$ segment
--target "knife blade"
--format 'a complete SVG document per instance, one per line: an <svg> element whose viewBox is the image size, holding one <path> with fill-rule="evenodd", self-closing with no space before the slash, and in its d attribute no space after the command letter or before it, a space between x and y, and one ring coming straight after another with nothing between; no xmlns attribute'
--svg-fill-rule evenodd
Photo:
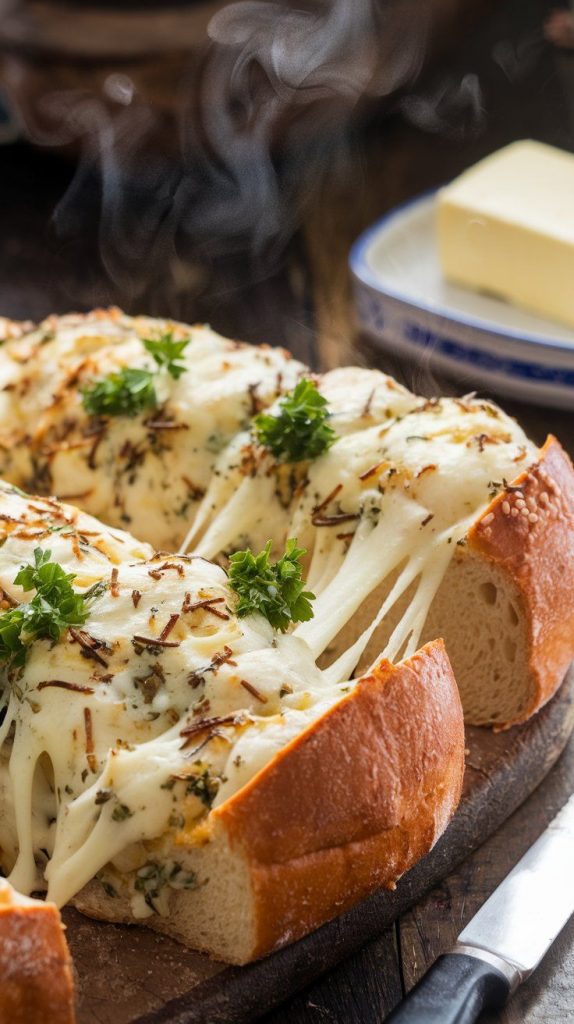
<svg viewBox="0 0 574 1024"><path fill-rule="evenodd" d="M441 956L387 1019L388 1024L471 1024L486 1009L499 1009L520 983L530 976L574 912L574 795L567 803L462 931L451 951Z"/></svg>

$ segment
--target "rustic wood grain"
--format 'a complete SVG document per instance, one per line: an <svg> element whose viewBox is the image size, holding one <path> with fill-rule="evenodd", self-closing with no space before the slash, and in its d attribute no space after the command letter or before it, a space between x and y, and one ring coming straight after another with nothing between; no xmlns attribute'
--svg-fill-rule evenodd
<svg viewBox="0 0 574 1024"><path fill-rule="evenodd" d="M405 986L407 990L416 982L439 954L452 945L461 930L558 811L571 791L574 774L574 743L571 742L556 768L533 795L481 849L399 921L401 959ZM574 962L574 919L566 928L535 975L518 990L508 1006L499 1014L486 1016L483 1024L555 1024L565 1024L574 1018L574 1001L572 997L572 981Z"/></svg>
<svg viewBox="0 0 574 1024"><path fill-rule="evenodd" d="M341 1024L345 1021L367 1024L371 1021L382 1021L400 999L402 994L400 962L396 926L392 926L370 943L358 954L344 962L333 972L314 985L311 993L300 994L265 1019L274 1024L322 1024Z"/></svg>

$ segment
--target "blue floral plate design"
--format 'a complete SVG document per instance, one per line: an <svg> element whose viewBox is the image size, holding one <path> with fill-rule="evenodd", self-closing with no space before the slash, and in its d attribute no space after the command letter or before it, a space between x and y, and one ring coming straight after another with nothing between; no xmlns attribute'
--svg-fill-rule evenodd
<svg viewBox="0 0 574 1024"><path fill-rule="evenodd" d="M536 316L488 295L476 293L447 283L442 276L438 256L435 223L436 193L424 195L391 211L361 235L352 248L349 261L352 276L357 325L382 347L417 363L436 367L460 378L466 390L487 390L543 405L574 410L574 329Z"/></svg>

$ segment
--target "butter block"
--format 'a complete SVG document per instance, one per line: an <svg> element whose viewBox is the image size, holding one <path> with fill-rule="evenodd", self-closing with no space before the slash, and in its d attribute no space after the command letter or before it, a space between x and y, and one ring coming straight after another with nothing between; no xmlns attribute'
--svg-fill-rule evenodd
<svg viewBox="0 0 574 1024"><path fill-rule="evenodd" d="M542 143L526 140L513 143L482 160L439 192L437 213L439 256L443 274L451 282L492 294L542 316L574 327L574 155Z"/></svg>

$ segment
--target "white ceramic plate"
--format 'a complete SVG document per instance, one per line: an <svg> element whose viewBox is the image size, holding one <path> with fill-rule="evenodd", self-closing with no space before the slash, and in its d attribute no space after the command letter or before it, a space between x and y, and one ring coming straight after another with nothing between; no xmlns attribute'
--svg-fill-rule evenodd
<svg viewBox="0 0 574 1024"><path fill-rule="evenodd" d="M418 198L388 214L362 235L352 248L349 261L353 278L356 314L359 327L373 337L380 346L418 362L431 360L437 367L463 378L466 389L481 388L556 407L574 409L574 330L528 313L500 300L448 284L442 277L438 257L435 224L435 193Z"/></svg>

